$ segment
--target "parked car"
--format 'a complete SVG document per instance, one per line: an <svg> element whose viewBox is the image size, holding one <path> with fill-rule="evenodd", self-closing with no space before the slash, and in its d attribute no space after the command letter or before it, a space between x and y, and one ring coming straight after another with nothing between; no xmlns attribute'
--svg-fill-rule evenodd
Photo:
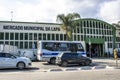
<svg viewBox="0 0 120 80"><path fill-rule="evenodd" d="M56 63L57 65L65 67L69 65L67 64L73 64L86 65L90 65L92 62L91 58L83 56L81 54L74 52L62 52L61 54L60 52L56 58Z"/></svg>
<svg viewBox="0 0 120 80"><path fill-rule="evenodd" d="M1 51L0 56L0 68L14 68L23 69L28 67L31 66L31 60L29 58L23 57L17 57L11 54L7 53L2 53Z"/></svg>

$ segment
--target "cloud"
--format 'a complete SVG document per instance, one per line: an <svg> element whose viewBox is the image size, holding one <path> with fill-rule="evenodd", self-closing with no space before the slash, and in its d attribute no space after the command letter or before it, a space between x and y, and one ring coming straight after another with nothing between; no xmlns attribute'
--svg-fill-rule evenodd
<svg viewBox="0 0 120 80"><path fill-rule="evenodd" d="M119 4L118 6L119 1L115 0L33 0L11 0L13 1L7 0L0 0L0 12L1 10L0 16L0 20L11 20L11 13L9 12L13 11L13 20L18 21L29 21L36 22L34 21L43 22L56 22L56 16L59 14L64 14L76 12L80 14L82 18L87 17L95 18L97 17L106 21L110 22L115 21L113 19L110 21L107 17L111 16L111 15L115 17L115 20L119 15L119 9L118 11ZM109 10L110 13L104 13L104 12L109 9ZM111 4L114 4L114 7L112 7L113 5L111 7ZM114 13L111 11L115 11L115 15L113 15ZM111 8L110 10L109 8L110 6Z"/></svg>
<svg viewBox="0 0 120 80"><path fill-rule="evenodd" d="M119 19L120 21L120 10L119 12L120 6L120 0L114 0L109 2L104 2L103 5L102 3L100 9L97 15L102 19L106 21L112 23L116 23Z"/></svg>

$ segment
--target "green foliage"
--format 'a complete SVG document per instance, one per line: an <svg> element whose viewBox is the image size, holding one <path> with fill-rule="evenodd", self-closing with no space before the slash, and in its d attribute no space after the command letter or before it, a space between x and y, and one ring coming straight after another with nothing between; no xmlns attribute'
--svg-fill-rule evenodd
<svg viewBox="0 0 120 80"><path fill-rule="evenodd" d="M57 21L61 22L62 23L61 28L66 31L66 39L68 40L72 40L72 33L76 26L79 26L79 22L74 20L81 18L79 17L81 16L77 13L70 13L66 15L62 14L59 14L57 17Z"/></svg>
<svg viewBox="0 0 120 80"><path fill-rule="evenodd" d="M119 21L116 23L111 24L116 27L120 28L120 21Z"/></svg>

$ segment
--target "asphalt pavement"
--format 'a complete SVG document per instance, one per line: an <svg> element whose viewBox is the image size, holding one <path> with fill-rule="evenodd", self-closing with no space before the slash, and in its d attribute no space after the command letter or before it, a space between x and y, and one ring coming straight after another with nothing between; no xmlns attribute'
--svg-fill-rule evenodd
<svg viewBox="0 0 120 80"><path fill-rule="evenodd" d="M77 70L86 70L101 69L107 69L105 68L114 69L112 68L116 69L120 69L120 59L115 60L114 58L92 58L92 64L89 66L85 66L73 65L66 67L61 67L57 65L48 64L47 62L33 62L32 68L33 67L34 68L38 68L39 70L46 71L68 71L72 70L70 71Z"/></svg>

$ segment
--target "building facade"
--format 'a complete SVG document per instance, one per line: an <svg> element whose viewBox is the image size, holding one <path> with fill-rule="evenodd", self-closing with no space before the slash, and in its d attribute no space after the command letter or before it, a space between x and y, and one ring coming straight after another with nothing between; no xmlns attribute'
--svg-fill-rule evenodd
<svg viewBox="0 0 120 80"><path fill-rule="evenodd" d="M30 50L37 49L37 41L42 40L50 40L65 41L66 39L65 31L61 29L60 24L52 23L47 23L29 22L24 22L6 21L0 21L0 44L5 44L18 46L19 50ZM81 41L85 49L89 56L89 51L92 56L94 56L101 57L106 55L106 54L110 53L112 54L113 52L115 40L115 30L113 26L103 21L95 19L89 18L84 18L86 19L82 19L78 20L80 25L78 26L76 26L75 30L73 32L73 41Z"/></svg>
<svg viewBox="0 0 120 80"><path fill-rule="evenodd" d="M115 26L116 28L116 47L118 52L120 52L120 27Z"/></svg>

